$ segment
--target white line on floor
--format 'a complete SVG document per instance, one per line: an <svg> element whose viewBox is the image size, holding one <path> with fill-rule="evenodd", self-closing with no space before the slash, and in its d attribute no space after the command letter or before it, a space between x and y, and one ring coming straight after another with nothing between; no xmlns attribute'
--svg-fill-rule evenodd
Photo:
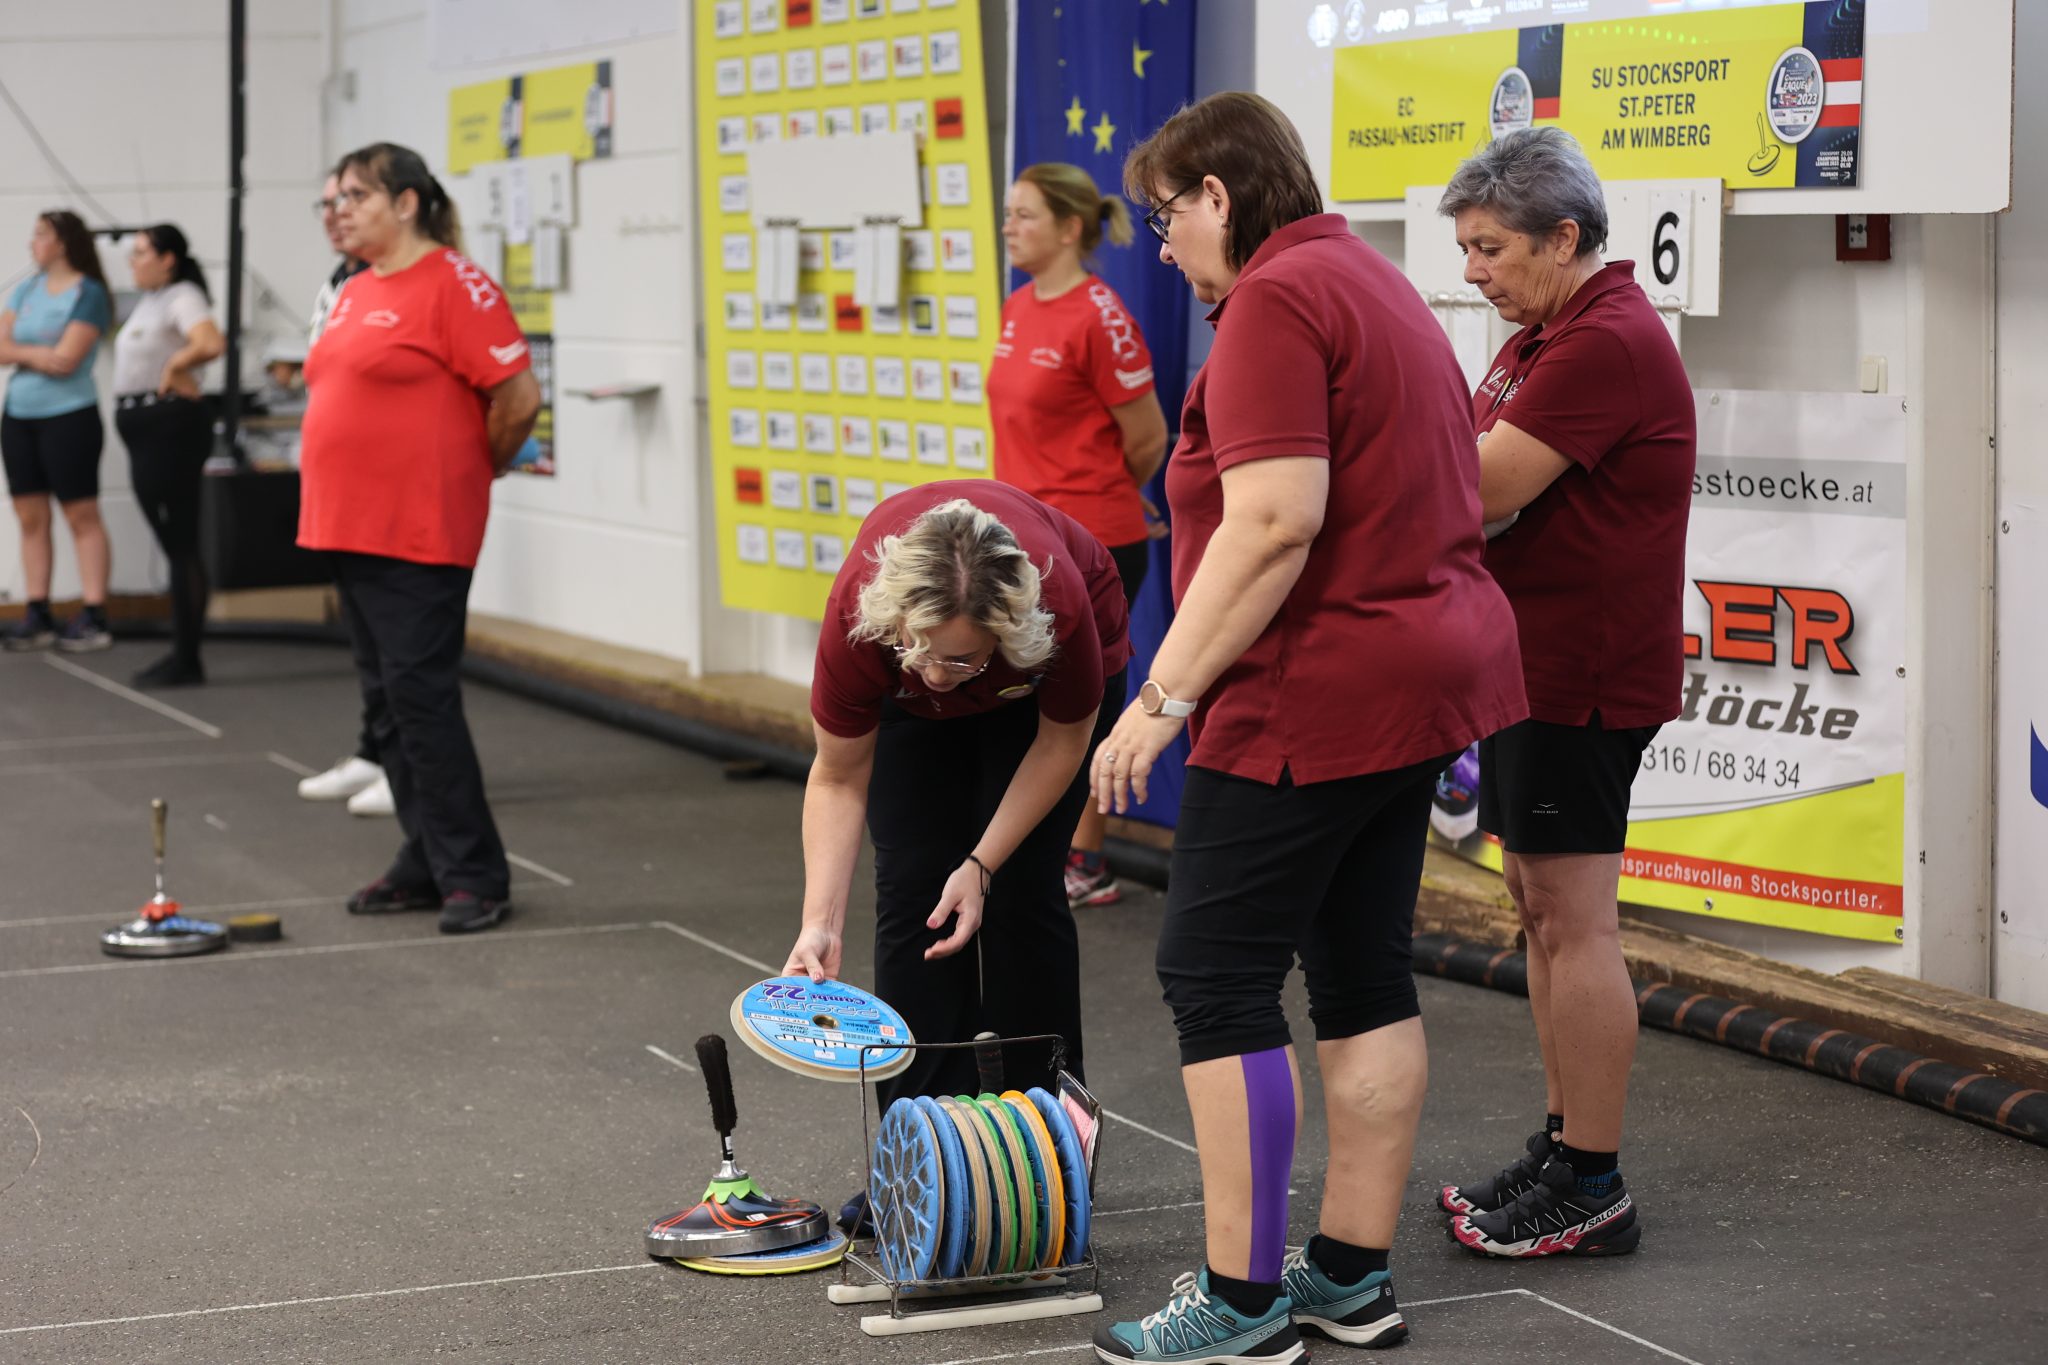
<svg viewBox="0 0 2048 1365"><path fill-rule="evenodd" d="M544 877L560 886L566 887L575 885L572 879L525 857L508 851L506 857L508 862Z"/></svg>
<svg viewBox="0 0 2048 1365"><path fill-rule="evenodd" d="M653 1044L646 1044L645 1050L663 1060L683 1070L696 1074L701 1074L695 1066L678 1058Z"/></svg>
<svg viewBox="0 0 2048 1365"><path fill-rule="evenodd" d="M669 931L771 976L779 975L778 969L758 959L749 956L694 931L668 921L658 921L653 923L652 927Z"/></svg>
<svg viewBox="0 0 2048 1365"><path fill-rule="evenodd" d="M444 1291L577 1277L655 1268L665 1263L650 1259L628 1264L391 1289L89 1320L84 1320L0 1329L0 1335L40 1332L113 1325L121 1325L233 1313L421 1294Z"/></svg>
<svg viewBox="0 0 2048 1365"><path fill-rule="evenodd" d="M182 910L186 915L201 918L232 912L278 910L309 907L341 907L353 892L340 892L327 895L204 905L185 905ZM13 920L0 919L0 930L107 921L107 913L97 912ZM508 889L513 892L537 888L543 883L514 881Z"/></svg>
<svg viewBox="0 0 2048 1365"><path fill-rule="evenodd" d="M1203 1207L1206 1201L1197 1200L1187 1202L1125 1209L1097 1210L1092 1215L1095 1219L1120 1216Z"/></svg>
<svg viewBox="0 0 2048 1365"><path fill-rule="evenodd" d="M1533 1291L1523 1290L1532 1298L1550 1307L1630 1341L1686 1365L1699 1365L1699 1363L1648 1340L1587 1314L1575 1310Z"/></svg>
<svg viewBox="0 0 2048 1365"><path fill-rule="evenodd" d="M202 817L208 825L222 832L228 832L229 826L216 815L209 813Z"/></svg>
<svg viewBox="0 0 2048 1365"><path fill-rule="evenodd" d="M0 751L12 751L47 748L88 747L166 742L191 742L194 737L189 732L141 732L129 734L89 735L0 741Z"/></svg>
<svg viewBox="0 0 2048 1365"><path fill-rule="evenodd" d="M46 654L43 661L51 667L185 726L213 739L221 739L224 733L218 728L187 713L53 654Z"/></svg>
<svg viewBox="0 0 2048 1365"><path fill-rule="evenodd" d="M320 775L316 770L275 751L269 751L265 756L272 763L303 778L308 778Z"/></svg>
<svg viewBox="0 0 2048 1365"><path fill-rule="evenodd" d="M25 775L34 774L229 765L264 761L266 755L252 752L236 753L207 753L173 755L150 758L144 757L20 764L0 766L0 775Z"/></svg>
<svg viewBox="0 0 2048 1365"><path fill-rule="evenodd" d="M185 959L188 965L230 962L250 962L282 958L358 952L389 948L446 946L463 942L478 942L477 935L443 936L264 950L238 949ZM500 942L640 930L658 926L640 922L619 924L505 931L488 935L488 941ZM56 966L0 971L0 979L61 975L157 966L146 959Z"/></svg>
<svg viewBox="0 0 2048 1365"><path fill-rule="evenodd" d="M1521 1288L1508 1289L1451 1296L1421 1301L1411 1301L1405 1307L1412 1308L1506 1296L1532 1296L1532 1291Z"/></svg>
<svg viewBox="0 0 2048 1365"><path fill-rule="evenodd" d="M1028 1358L1056 1354L1086 1351L1093 1351L1092 1343L1083 1342L1067 1345L967 1358L957 1358L950 1360L930 1363L930 1365L986 1365L990 1362L995 1362Z"/></svg>
<svg viewBox="0 0 2048 1365"><path fill-rule="evenodd" d="M1118 1113L1106 1109L1102 1110L1104 1117L1115 1120L1146 1134L1183 1150L1191 1154L1198 1154L1198 1150L1193 1144L1163 1133Z"/></svg>

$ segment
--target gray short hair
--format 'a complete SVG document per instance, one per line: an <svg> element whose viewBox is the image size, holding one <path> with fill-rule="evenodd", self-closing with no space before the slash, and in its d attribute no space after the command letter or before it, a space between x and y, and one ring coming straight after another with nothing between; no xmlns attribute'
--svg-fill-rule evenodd
<svg viewBox="0 0 2048 1365"><path fill-rule="evenodd" d="M1438 206L1439 214L1452 217L1469 208L1489 209L1511 229L1534 238L1546 237L1566 220L1579 225L1579 256L1602 251L1608 239L1608 216L1601 182L1575 138L1560 127L1541 127L1508 132L1483 147L1461 165L1448 184Z"/></svg>
<svg viewBox="0 0 2048 1365"><path fill-rule="evenodd" d="M929 659L929 631L961 616L995 636L1000 652L1015 669L1028 672L1045 664L1055 652L1055 618L1041 603L1041 572L998 517L960 497L927 510L900 534L883 537L870 556L876 571L858 593L858 618L848 632L849 641L906 645L905 666L920 667Z"/></svg>

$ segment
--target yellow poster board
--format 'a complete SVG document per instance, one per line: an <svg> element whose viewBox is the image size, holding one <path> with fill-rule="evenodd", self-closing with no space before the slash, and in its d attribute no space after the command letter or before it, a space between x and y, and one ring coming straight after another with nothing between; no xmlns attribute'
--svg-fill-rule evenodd
<svg viewBox="0 0 2048 1365"><path fill-rule="evenodd" d="M478 164L506 159L504 130L512 84L510 77L453 87L449 93L448 146L448 174L463 175Z"/></svg>
<svg viewBox="0 0 2048 1365"><path fill-rule="evenodd" d="M1575 23L1365 44L1335 51L1330 181L1332 197L1340 201L1400 200L1410 186L1442 185L1478 146L1510 129L1554 124L1574 134L1604 179L1722 179L1733 189L1854 187L1860 158L1864 21L1862 8L1826 3L1790 3L1648 19Z"/></svg>
<svg viewBox="0 0 2048 1365"><path fill-rule="evenodd" d="M725 605L816 620L863 517L884 497L934 479L986 477L992 458L982 379L1000 325L998 204L992 184L979 5L945 0L721 0L696 6L697 105L711 441L721 593ZM922 133L919 156L926 198L922 222L906 223L902 305L893 311L863 307L853 301L855 232L804 231L796 308L762 307L757 296L746 148L766 139L844 137L914 127Z"/></svg>
<svg viewBox="0 0 2048 1365"><path fill-rule="evenodd" d="M454 87L449 91L448 174L461 176L480 164L517 158L567 154L580 161L612 155L613 119L612 62L598 60Z"/></svg>

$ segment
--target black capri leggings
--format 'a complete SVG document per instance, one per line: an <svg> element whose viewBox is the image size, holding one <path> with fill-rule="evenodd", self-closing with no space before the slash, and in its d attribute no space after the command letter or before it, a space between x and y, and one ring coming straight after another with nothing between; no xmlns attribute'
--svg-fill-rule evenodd
<svg viewBox="0 0 2048 1365"><path fill-rule="evenodd" d="M1086 796L1086 757L1069 788L993 878L981 928L973 944L950 957L926 962L924 951L953 931L951 921L937 931L925 926L946 882L980 838L1038 730L1037 702L1023 699L982 713L939 720L915 716L885 701L868 795L868 829L876 851L875 992L902 1013L915 1038L923 1042L967 1041L984 1029L1006 1036L1052 1032L1065 1039L1067 1070L1084 1078L1078 940L1063 882L1068 843ZM920 1052L909 1069L879 1086L883 1106L903 1095L968 1095L979 1090L970 1050ZM1015 1089L1053 1085L1050 1048L1040 1045L1005 1052L1006 1081ZM1125 675L1122 670L1107 680L1089 752L1106 736L1124 707Z"/></svg>
<svg viewBox="0 0 2048 1365"><path fill-rule="evenodd" d="M210 588L200 558L200 515L203 468L213 449L213 424L204 406L196 400L174 398L138 406L127 399L118 400L116 427L129 453L132 487L138 504L168 561L173 615L174 654L183 662L197 664Z"/></svg>
<svg viewBox="0 0 2048 1365"><path fill-rule="evenodd" d="M1175 836L1166 912L1157 951L1156 969L1179 1034L1182 1065L1287 1046L1291 1039L1279 995L1298 954L1304 969L1317 1039L1353 1037L1420 1014L1411 969L1413 916L1424 858L1426 828L1435 779L1454 755L1406 768L1296 787L1286 775L1275 786L1198 767L1188 767Z"/></svg>

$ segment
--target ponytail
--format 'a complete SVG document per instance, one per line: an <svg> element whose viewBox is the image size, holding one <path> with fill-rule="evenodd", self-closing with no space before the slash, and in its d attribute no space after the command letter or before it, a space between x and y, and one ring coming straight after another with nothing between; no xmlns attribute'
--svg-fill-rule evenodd
<svg viewBox="0 0 2048 1365"><path fill-rule="evenodd" d="M1112 245L1125 246L1133 239L1131 219L1121 199L1103 196L1087 170L1069 163L1039 163L1018 171L1017 180L1037 186L1056 220L1077 219L1081 224L1080 254L1085 261L1106 238Z"/></svg>
<svg viewBox="0 0 2048 1365"><path fill-rule="evenodd" d="M172 274L172 283L194 283L210 303L211 297L204 272L197 260L191 255L187 239L180 229L173 224L163 223L144 229L142 235L150 242L152 249L159 254L173 256L175 263Z"/></svg>
<svg viewBox="0 0 2048 1365"><path fill-rule="evenodd" d="M1099 219L1102 225L1102 236L1114 246L1127 246L1133 239L1132 223L1128 210L1120 197L1104 197L1099 208Z"/></svg>

